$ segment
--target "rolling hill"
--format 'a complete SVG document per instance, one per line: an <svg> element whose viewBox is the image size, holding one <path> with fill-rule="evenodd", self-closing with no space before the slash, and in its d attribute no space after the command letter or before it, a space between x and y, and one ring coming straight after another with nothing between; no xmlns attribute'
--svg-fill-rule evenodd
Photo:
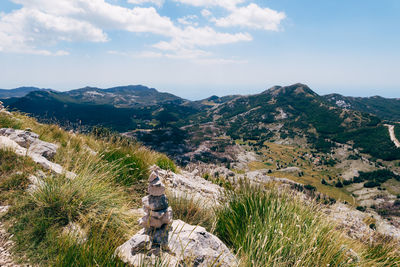
<svg viewBox="0 0 400 267"><path fill-rule="evenodd" d="M211 151L199 159L213 158L215 154L229 161L224 148L239 140L255 142L260 147L265 142L282 142L311 147L321 152L328 152L339 143L348 143L377 158L387 160L400 159L400 152L391 141L387 130L376 113L387 114L390 108L394 108L397 100L378 99L382 101L392 101L392 107L380 108L383 102L374 106L377 111L372 110L370 105L353 104L368 101L361 98L349 104L345 98L341 98L337 95L320 96L304 84L295 84L290 86L275 86L259 94L243 96L235 95L222 97L214 96L198 101L191 101L166 93L159 92L155 89L139 85L135 86L124 86L105 89L89 87L65 92L43 91L34 91L23 97L8 99L4 103L11 108L29 113L43 121L56 121L64 126L88 129L94 126L102 126L121 132L126 132L155 149L173 155L196 151L201 145ZM349 105L355 108L350 109Z"/></svg>
<svg viewBox="0 0 400 267"><path fill-rule="evenodd" d="M323 96L327 101L339 107L351 109L369 113L373 114L383 119L387 120L396 121L400 121L400 99L396 98L386 98L378 96L368 97L348 97L337 94L330 94Z"/></svg>
<svg viewBox="0 0 400 267"><path fill-rule="evenodd" d="M51 89L42 89L35 87L18 87L20 88L10 89L0 89L0 99L4 99L16 97L22 97L26 95L31 92L36 91L47 91Z"/></svg>

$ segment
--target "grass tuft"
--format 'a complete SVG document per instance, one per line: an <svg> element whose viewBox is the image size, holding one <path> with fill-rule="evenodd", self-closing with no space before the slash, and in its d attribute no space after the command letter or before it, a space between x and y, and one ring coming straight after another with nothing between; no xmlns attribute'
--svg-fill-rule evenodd
<svg viewBox="0 0 400 267"><path fill-rule="evenodd" d="M265 187L255 187L248 185L242 185L236 190L227 193L227 204L217 211L216 233L222 240L236 251L242 260L243 266L374 266L377 257L382 258L390 253L394 253L391 258L385 260L384 264L397 264L399 254L384 243L373 247L365 244L358 245L347 239L336 230L334 225L320 211L318 205L312 202L306 205L301 198L290 193L270 186ZM351 254L353 249L360 252L363 258ZM378 248L380 246L386 247L388 251ZM374 250L380 252L374 254Z"/></svg>
<svg viewBox="0 0 400 267"><path fill-rule="evenodd" d="M189 195L180 196L168 195L169 204L173 211L173 215L174 219L179 219L189 224L194 225L200 225L210 231L214 228L215 222L215 216L214 212L212 208L204 208L206 207L202 201L193 197Z"/></svg>

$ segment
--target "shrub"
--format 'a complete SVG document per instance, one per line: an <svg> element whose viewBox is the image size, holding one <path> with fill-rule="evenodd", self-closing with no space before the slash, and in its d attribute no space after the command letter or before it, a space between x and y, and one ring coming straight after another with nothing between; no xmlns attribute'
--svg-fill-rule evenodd
<svg viewBox="0 0 400 267"><path fill-rule="evenodd" d="M343 183L339 180L335 183L335 187L340 188L344 187L343 186Z"/></svg>
<svg viewBox="0 0 400 267"><path fill-rule="evenodd" d="M117 175L115 176L116 182L122 185L128 186L132 186L136 181L141 180L146 178L148 173L148 163L144 162L142 158L137 155L133 152L123 148L116 148L118 149L107 150L102 153L102 158L106 161L113 164L113 167L116 171Z"/></svg>
<svg viewBox="0 0 400 267"><path fill-rule="evenodd" d="M304 188L311 191L315 191L316 189L316 187L308 184L304 186Z"/></svg>
<svg viewBox="0 0 400 267"><path fill-rule="evenodd" d="M343 180L343 185L346 186L351 184L353 182L350 180Z"/></svg>
<svg viewBox="0 0 400 267"><path fill-rule="evenodd" d="M11 116L7 115L3 113L1 114L0 115L0 128L8 128L21 129L22 127L22 122L18 120Z"/></svg>
<svg viewBox="0 0 400 267"><path fill-rule="evenodd" d="M272 188L255 188L248 185L244 185L234 192L227 192L228 201L226 205L217 211L216 233L224 242L234 248L244 262L243 266L292 266L301 262L302 266L336 266L349 261L342 249L344 245L341 237L335 232L334 227L329 225L324 217L315 204L304 205L301 200L286 192L279 192Z"/></svg>
<svg viewBox="0 0 400 267"><path fill-rule="evenodd" d="M62 266L79 266L82 257L86 257L83 262L91 262L90 266L95 266L97 262L101 262L108 266L105 262L105 255L112 255L119 241L115 237L125 238L134 224L134 218L130 218L128 214L130 200L126 192L114 183L115 177L119 173L114 173L112 164L105 164L100 160L92 162L81 158L81 168L74 170L78 175L73 179L69 179L63 176L52 176L46 177L33 193L22 196L7 216L12 216L14 222L10 229L11 233L15 235L18 250L23 251L32 259L41 262L48 261L48 265L54 265L54 261L68 262L70 264ZM64 226L70 223L78 223L87 231L88 241L82 246L75 241L71 243L60 234ZM107 260L114 262L111 256Z"/></svg>
<svg viewBox="0 0 400 267"><path fill-rule="evenodd" d="M362 212L365 212L366 211L366 207L362 206L357 206L356 209Z"/></svg>
<svg viewBox="0 0 400 267"><path fill-rule="evenodd" d="M202 201L193 197L194 196L186 195L182 196L168 195L169 204L173 210L174 219L179 219L184 221L187 223L194 225L200 225L204 227L210 231L213 227L215 219L215 216L212 210L205 205Z"/></svg>
<svg viewBox="0 0 400 267"><path fill-rule="evenodd" d="M169 170L173 172L176 172L177 170L175 163L170 159L166 156L164 155L160 155L156 161L156 165L162 169L167 170Z"/></svg>
<svg viewBox="0 0 400 267"><path fill-rule="evenodd" d="M371 188L380 186L381 184L375 181L369 181L365 183L364 186L366 188Z"/></svg>

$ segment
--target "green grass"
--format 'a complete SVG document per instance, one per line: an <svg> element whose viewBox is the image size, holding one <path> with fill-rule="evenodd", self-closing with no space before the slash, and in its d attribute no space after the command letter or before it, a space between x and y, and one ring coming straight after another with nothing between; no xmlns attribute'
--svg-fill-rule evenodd
<svg viewBox="0 0 400 267"><path fill-rule="evenodd" d="M139 229L135 218L127 210L137 207L147 185L148 167L155 164L165 169L176 170L176 166L169 159L162 155L149 150L130 140L114 136L101 137L92 135L71 134L54 125L39 124L33 119L20 114L13 114L19 119L11 121L2 119L5 115L0 114L0 127L9 127L30 128L39 135L42 140L59 144L59 149L55 158L56 162L78 175L75 179L68 179L63 176L47 173L42 183L34 193L26 192L29 174L35 174L39 167L26 157L21 157L8 150L0 150L0 203L13 206L3 219L16 244L15 251L17 257L34 265L45 266L124 266L124 264L113 256L115 249L124 242ZM311 201L306 203L291 193L279 190L272 186L257 188L243 185L232 191L226 186L226 205L213 209L188 196L169 196L170 204L174 212L174 218L195 225L201 225L216 234L239 255L242 266L328 266L395 266L400 264L399 250L391 240L366 241L363 243L349 240L339 233L321 212L319 206ZM72 223L80 225L87 238L81 239L65 234L65 227ZM358 263L346 254L351 248L360 256ZM159 262L159 266L169 265Z"/></svg>
<svg viewBox="0 0 400 267"><path fill-rule="evenodd" d="M111 137L99 138L90 135L70 134L56 125L48 125L37 123L34 119L15 113L13 120L18 121L21 129L29 128L40 135L40 139L60 145L54 160L68 170L76 173L77 177L73 179L58 175L53 175L47 172L42 184L32 194L26 191L29 181L28 177L40 168L28 158L18 156L10 151L0 149L0 204L8 204L12 207L2 219L16 243L15 251L17 259L41 266L124 266L121 262L113 256L114 250L138 230L137 219L128 212L132 208L136 207L144 193L145 184L149 167L162 155L149 150L128 139ZM86 241L82 242L73 236L65 234L65 227L72 223L80 225L86 236ZM6 124L2 119L6 115L0 114L0 127L14 127L11 123Z"/></svg>
<svg viewBox="0 0 400 267"><path fill-rule="evenodd" d="M206 207L202 201L193 197L188 195L184 196L178 196L168 195L169 204L173 211L174 219L179 219L183 221L192 225L200 225L204 227L210 232L214 227L215 221L215 215L212 208L204 208Z"/></svg>
<svg viewBox="0 0 400 267"><path fill-rule="evenodd" d="M299 198L288 192L278 190L274 187L258 188L244 185L233 192L228 192L228 202L223 208L217 211L216 233L223 241L234 249L241 259L243 266L394 266L400 263L399 251L385 243L367 246L363 244L361 245L347 239L335 229L334 225L320 212L319 206L311 202L307 205ZM349 248L362 255L359 260L348 255Z"/></svg>
<svg viewBox="0 0 400 267"><path fill-rule="evenodd" d="M139 180L142 180L146 178L148 174L148 165L140 156L136 155L135 151L130 150L125 148L119 147L120 148L109 150L105 150L102 154L103 159L106 161L114 164L117 170L117 174L115 178L116 182L125 186L131 186Z"/></svg>
<svg viewBox="0 0 400 267"><path fill-rule="evenodd" d="M34 262L43 265L54 265L58 262L64 262L59 266L96 266L96 262L103 262L107 266L107 259L112 263L116 261L111 256L117 246L131 234L133 229L137 229L135 220L128 213L131 202L130 197L123 188L119 187L114 181L116 174L109 171L114 167L94 160L81 159L82 164L81 169L76 169L77 177L73 179L68 179L62 176L49 176L44 179L42 184L31 194L20 192L19 201L12 207L7 216L10 220L14 221L10 228L17 244L17 251L25 254ZM73 238L66 238L63 230L69 223L76 223L80 225L87 236L87 241L82 244ZM89 264L81 265L83 261Z"/></svg>
<svg viewBox="0 0 400 267"><path fill-rule="evenodd" d="M16 198L21 190L25 190L25 189L29 183L28 179L29 175L35 172L38 167L35 163L28 158L18 156L13 152L9 150L0 150L0 204L5 205L11 205L17 200Z"/></svg>
<svg viewBox="0 0 400 267"><path fill-rule="evenodd" d="M171 170L169 171L176 172L177 170L177 168L174 162L166 156L162 155L159 157L158 158L156 162L156 165L162 169L167 170Z"/></svg>
<svg viewBox="0 0 400 267"><path fill-rule="evenodd" d="M21 129L22 125L22 122L17 119L16 119L9 115L2 113L0 116L0 128L8 128Z"/></svg>

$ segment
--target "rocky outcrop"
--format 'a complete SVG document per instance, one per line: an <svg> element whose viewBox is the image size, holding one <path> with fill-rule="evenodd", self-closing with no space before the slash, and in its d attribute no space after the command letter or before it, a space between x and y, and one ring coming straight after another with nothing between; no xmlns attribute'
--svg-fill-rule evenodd
<svg viewBox="0 0 400 267"><path fill-rule="evenodd" d="M3 267L16 267L20 266L18 265L14 262L10 249L14 246L14 241L10 240L10 236L7 232L3 226L3 225L0 221L0 266ZM9 208L8 206L0 206L0 215L1 215L7 212Z"/></svg>
<svg viewBox="0 0 400 267"><path fill-rule="evenodd" d="M215 236L209 233L202 227L189 225L182 221L178 220L172 221L172 210L168 205L168 200L165 194L165 185L154 170L149 177L148 195L142 199L144 215L138 222L144 228L133 236L129 241L118 247L115 253L124 262L134 266L151 265L155 265L157 261L161 261L169 266L209 266L213 265L220 266L233 266L237 265L236 259L226 246ZM175 177L174 174L158 170L165 175L163 179L168 181L168 177Z"/></svg>
<svg viewBox="0 0 400 267"><path fill-rule="evenodd" d="M171 194L175 196L190 197L194 198L198 200L207 206L212 206L218 204L223 188L199 176L194 173L183 171L179 174L177 174L171 171L163 170L156 166L153 166L152 169L157 172L160 178L166 185Z"/></svg>
<svg viewBox="0 0 400 267"><path fill-rule="evenodd" d="M5 113L9 115L11 115L11 113L6 110L3 105L3 102L0 101L0 113Z"/></svg>
<svg viewBox="0 0 400 267"><path fill-rule="evenodd" d="M180 220L174 220L167 238L167 242L169 251L164 251L157 255L153 254L149 254L148 252L151 245L150 238L147 234L145 229L141 230L128 241L117 249L116 254L125 262L135 266L140 266L140 264L154 264L157 260L157 256L165 264L169 266L227 266L225 267L237 266L237 261L235 257L223 243L215 236L207 232L203 227L190 225Z"/></svg>
<svg viewBox="0 0 400 267"><path fill-rule="evenodd" d="M14 151L17 155L22 156L26 156L30 157L33 161L40 165L45 169L50 170L58 174L65 174L69 178L75 178L76 174L64 170L62 166L51 161L48 159L55 155L57 147L56 145L39 140L37 134L28 131L24 131L6 128L2 128L4 129L0 129L0 149L10 149Z"/></svg>
<svg viewBox="0 0 400 267"><path fill-rule="evenodd" d="M368 240L373 239L373 235L376 233L394 238L400 241L400 230L391 224L386 220L376 213L370 210L367 212L362 212L355 209L347 205L339 202L331 206L327 206L324 210L330 220L335 221L337 224L339 229L345 233L350 237L354 239L361 240ZM374 230L369 226L372 222L374 225Z"/></svg>
<svg viewBox="0 0 400 267"><path fill-rule="evenodd" d="M57 151L58 147L56 144L45 142L39 139L39 135L35 133L28 131L19 130L8 128L0 128L0 135L7 137L15 142L22 147L26 149L30 152L44 157L49 160L53 159Z"/></svg>

